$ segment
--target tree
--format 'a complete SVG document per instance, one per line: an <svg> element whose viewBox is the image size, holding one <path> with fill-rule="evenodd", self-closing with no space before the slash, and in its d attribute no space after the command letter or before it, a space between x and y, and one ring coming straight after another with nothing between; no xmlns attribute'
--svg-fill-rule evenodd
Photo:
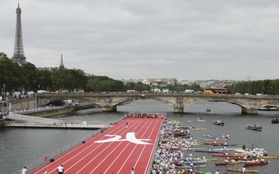
<svg viewBox="0 0 279 174"><path fill-rule="evenodd" d="M36 89L42 89L51 90L49 91L54 90L55 86L51 79L51 73L52 75L51 71L47 70L38 70L37 75L38 76L37 79L38 86L37 86L38 88Z"/></svg>
<svg viewBox="0 0 279 174"><path fill-rule="evenodd" d="M133 88L137 91L149 91L151 87L148 85L144 84L141 82L137 82L135 88Z"/></svg>
<svg viewBox="0 0 279 174"><path fill-rule="evenodd" d="M1 88L4 88L5 86L5 91L8 91L21 90L26 81L25 77L23 75L23 71L20 65L12 60L8 58L6 54L2 52L0 52L0 82Z"/></svg>
<svg viewBox="0 0 279 174"><path fill-rule="evenodd" d="M33 90L37 89L38 85L40 85L38 81L38 76L37 69L34 64L28 62L22 65L23 73L24 76L26 80L26 84L24 84L25 87L27 91Z"/></svg>

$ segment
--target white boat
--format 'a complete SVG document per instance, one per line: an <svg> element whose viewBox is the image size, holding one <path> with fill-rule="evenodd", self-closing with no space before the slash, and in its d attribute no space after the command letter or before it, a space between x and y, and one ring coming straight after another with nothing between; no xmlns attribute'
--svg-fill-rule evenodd
<svg viewBox="0 0 279 174"><path fill-rule="evenodd" d="M253 150L251 149L246 149L244 150L240 148L239 149L235 149L235 152L244 154L251 155L256 154L258 156L262 155L266 155L269 153L266 151L262 148L254 148Z"/></svg>
<svg viewBox="0 0 279 174"><path fill-rule="evenodd" d="M264 111L276 111L276 105L266 105L262 107L257 110Z"/></svg>

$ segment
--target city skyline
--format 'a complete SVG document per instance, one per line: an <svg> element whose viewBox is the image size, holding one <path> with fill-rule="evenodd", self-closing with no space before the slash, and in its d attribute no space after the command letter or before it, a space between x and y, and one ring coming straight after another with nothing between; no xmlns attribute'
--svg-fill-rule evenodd
<svg viewBox="0 0 279 174"><path fill-rule="evenodd" d="M278 23L279 3L272 0L261 2L236 0L232 2L210 0L208 1L149 1L133 2L125 0L121 1L84 1L80 2L70 1L66 3L55 1L27 1L20 1L21 17L23 29L22 34L24 42L24 52L28 62L32 63L37 67L57 67L63 53L63 61L66 68L83 69L85 73L109 77L117 79L175 78L180 81L186 79L196 80L201 79L257 80L270 79L278 79L278 71L277 44L279 40L277 33L279 27ZM0 18L3 23L0 27L1 48L0 52L4 52L11 59L13 55L14 41L17 1L1 1L0 6Z"/></svg>

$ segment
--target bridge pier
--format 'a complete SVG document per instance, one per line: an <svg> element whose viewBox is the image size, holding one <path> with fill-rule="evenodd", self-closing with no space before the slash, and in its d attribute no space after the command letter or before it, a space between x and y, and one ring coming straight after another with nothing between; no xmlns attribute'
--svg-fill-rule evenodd
<svg viewBox="0 0 279 174"><path fill-rule="evenodd" d="M174 113L184 113L184 107L174 107Z"/></svg>
<svg viewBox="0 0 279 174"><path fill-rule="evenodd" d="M244 114L253 115L257 115L257 111L259 111L255 108L246 108L242 107L242 113Z"/></svg>
<svg viewBox="0 0 279 174"><path fill-rule="evenodd" d="M103 106L102 109L103 112L116 112L117 111L117 107L115 106Z"/></svg>

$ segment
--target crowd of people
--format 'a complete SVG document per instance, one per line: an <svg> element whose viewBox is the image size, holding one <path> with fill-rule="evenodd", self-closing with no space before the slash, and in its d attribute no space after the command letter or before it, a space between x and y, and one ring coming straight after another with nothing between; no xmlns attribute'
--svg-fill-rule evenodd
<svg viewBox="0 0 279 174"><path fill-rule="evenodd" d="M158 147L155 153L154 159L151 172L153 174L186 174L194 172L194 165L193 160L194 160L206 163L206 159L204 155L200 157L198 156L197 155L194 159L192 152L190 150L189 153L185 155L185 153L181 150L178 149L182 148L189 149L194 145L192 144L200 143L195 139L194 139L190 136L189 138L183 137L173 137L170 139L165 140L164 136L170 132L176 130L176 131L180 128L176 128L179 126L175 126L174 121L169 120L165 120L161 130L161 136L160 138ZM181 165L185 164L186 163L190 166L189 169L178 169L177 170L176 165ZM190 134L190 129L189 127L184 131ZM199 172L199 169L196 169L195 172Z"/></svg>

